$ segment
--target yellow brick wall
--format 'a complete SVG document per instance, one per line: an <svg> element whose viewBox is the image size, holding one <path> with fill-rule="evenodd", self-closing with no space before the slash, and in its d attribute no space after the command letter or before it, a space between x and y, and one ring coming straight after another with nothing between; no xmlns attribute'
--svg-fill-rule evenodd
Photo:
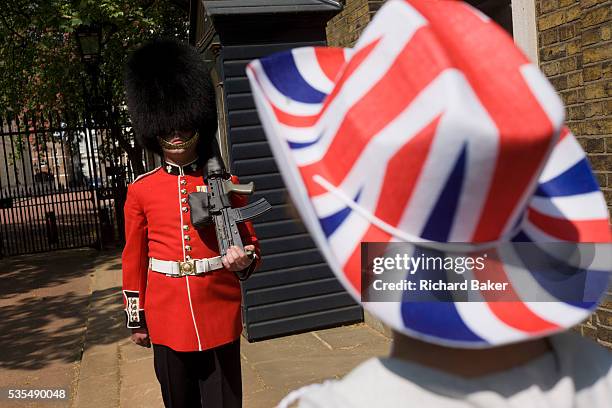
<svg viewBox="0 0 612 408"><path fill-rule="evenodd" d="M612 0L537 0L537 12L539 36L539 51L541 67L562 97L567 107L567 122L587 153L592 166L606 197L612 214L612 118L610 114L612 110L612 91L610 65L612 58L611 25L611 14Z"/></svg>
<svg viewBox="0 0 612 408"><path fill-rule="evenodd" d="M612 96L611 72L612 50L611 31L612 21L611 16L612 0L537 0L536 5L540 63L542 69L562 96L567 108L567 122L587 153L591 164L606 198L611 215L612 213ZM604 302L592 316L577 330L612 349L612 302Z"/></svg>
<svg viewBox="0 0 612 408"><path fill-rule="evenodd" d="M362 31L370 21L371 12L369 3L375 3L365 0L347 0L343 2L344 4L344 10L327 23L327 38L329 46L346 47L352 47L358 38Z"/></svg>

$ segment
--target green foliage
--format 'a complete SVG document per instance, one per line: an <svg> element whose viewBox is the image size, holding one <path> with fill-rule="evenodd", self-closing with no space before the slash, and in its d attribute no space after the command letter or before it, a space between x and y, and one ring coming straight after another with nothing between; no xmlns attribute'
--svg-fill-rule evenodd
<svg viewBox="0 0 612 408"><path fill-rule="evenodd" d="M82 111L94 85L85 65L81 62L75 37L77 27L84 25L97 25L102 28L103 45L97 78L97 90L107 106L123 106L122 70L128 52L146 40L160 36L187 39L188 14L185 9L186 1L138 0L9 0L0 14L0 111L11 110L18 114L27 111L56 110L66 112Z"/></svg>

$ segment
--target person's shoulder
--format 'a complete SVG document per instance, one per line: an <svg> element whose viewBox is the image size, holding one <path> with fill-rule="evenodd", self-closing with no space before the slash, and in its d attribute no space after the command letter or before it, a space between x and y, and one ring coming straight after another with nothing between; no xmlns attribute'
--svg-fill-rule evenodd
<svg viewBox="0 0 612 408"><path fill-rule="evenodd" d="M389 378L385 375L388 371L379 358L372 358L362 363L340 380L327 381L321 384L315 384L307 386L288 395L278 407L284 408L295 406L299 408L354 408L376 406L383 402L385 406L391 406L380 399L379 393L371 392L375 390L385 394L383 387L389 385ZM298 405L290 405L294 402Z"/></svg>
<svg viewBox="0 0 612 408"><path fill-rule="evenodd" d="M158 174L161 170L161 166L159 166L154 169L148 172L142 174L135 178L128 186L132 186L146 184L146 182L150 181L155 178L154 176Z"/></svg>

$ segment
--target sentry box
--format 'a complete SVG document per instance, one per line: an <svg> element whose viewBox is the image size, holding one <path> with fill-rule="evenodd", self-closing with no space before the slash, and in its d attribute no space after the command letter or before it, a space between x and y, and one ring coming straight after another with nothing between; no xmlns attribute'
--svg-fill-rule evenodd
<svg viewBox="0 0 612 408"><path fill-rule="evenodd" d="M252 341L355 322L363 321L363 311L344 290L336 279L303 226L289 208L287 191L269 148L257 115L245 71L246 64L253 59L265 56L275 52L308 45L326 45L326 22L343 8L339 2L328 0L235 0L213 1L191 0L190 40L213 65L211 74L215 84L219 117L219 141L224 161L242 183L255 182L256 191L250 201L265 197L272 205L273 209L253 222L260 241L263 259L262 267L242 285L243 304L242 311L245 337Z"/></svg>

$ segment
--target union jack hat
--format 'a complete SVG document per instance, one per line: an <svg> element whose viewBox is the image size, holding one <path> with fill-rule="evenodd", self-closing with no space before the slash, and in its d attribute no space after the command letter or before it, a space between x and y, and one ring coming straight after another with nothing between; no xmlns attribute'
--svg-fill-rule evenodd
<svg viewBox="0 0 612 408"><path fill-rule="evenodd" d="M352 49L317 47L298 48L250 62L247 69L256 105L272 150L296 208L321 251L342 284L359 301L362 276L360 242L482 243L521 242L610 242L607 206L581 147L564 124L564 106L543 74L521 53L504 30L471 6L459 1L413 0L389 0L380 10ZM584 320L598 303L559 301L552 292L550 302L403 302L364 302L364 307L396 330L422 340L453 347L489 347L545 336L568 328ZM605 282L598 280L596 299L606 292L608 275Z"/></svg>

